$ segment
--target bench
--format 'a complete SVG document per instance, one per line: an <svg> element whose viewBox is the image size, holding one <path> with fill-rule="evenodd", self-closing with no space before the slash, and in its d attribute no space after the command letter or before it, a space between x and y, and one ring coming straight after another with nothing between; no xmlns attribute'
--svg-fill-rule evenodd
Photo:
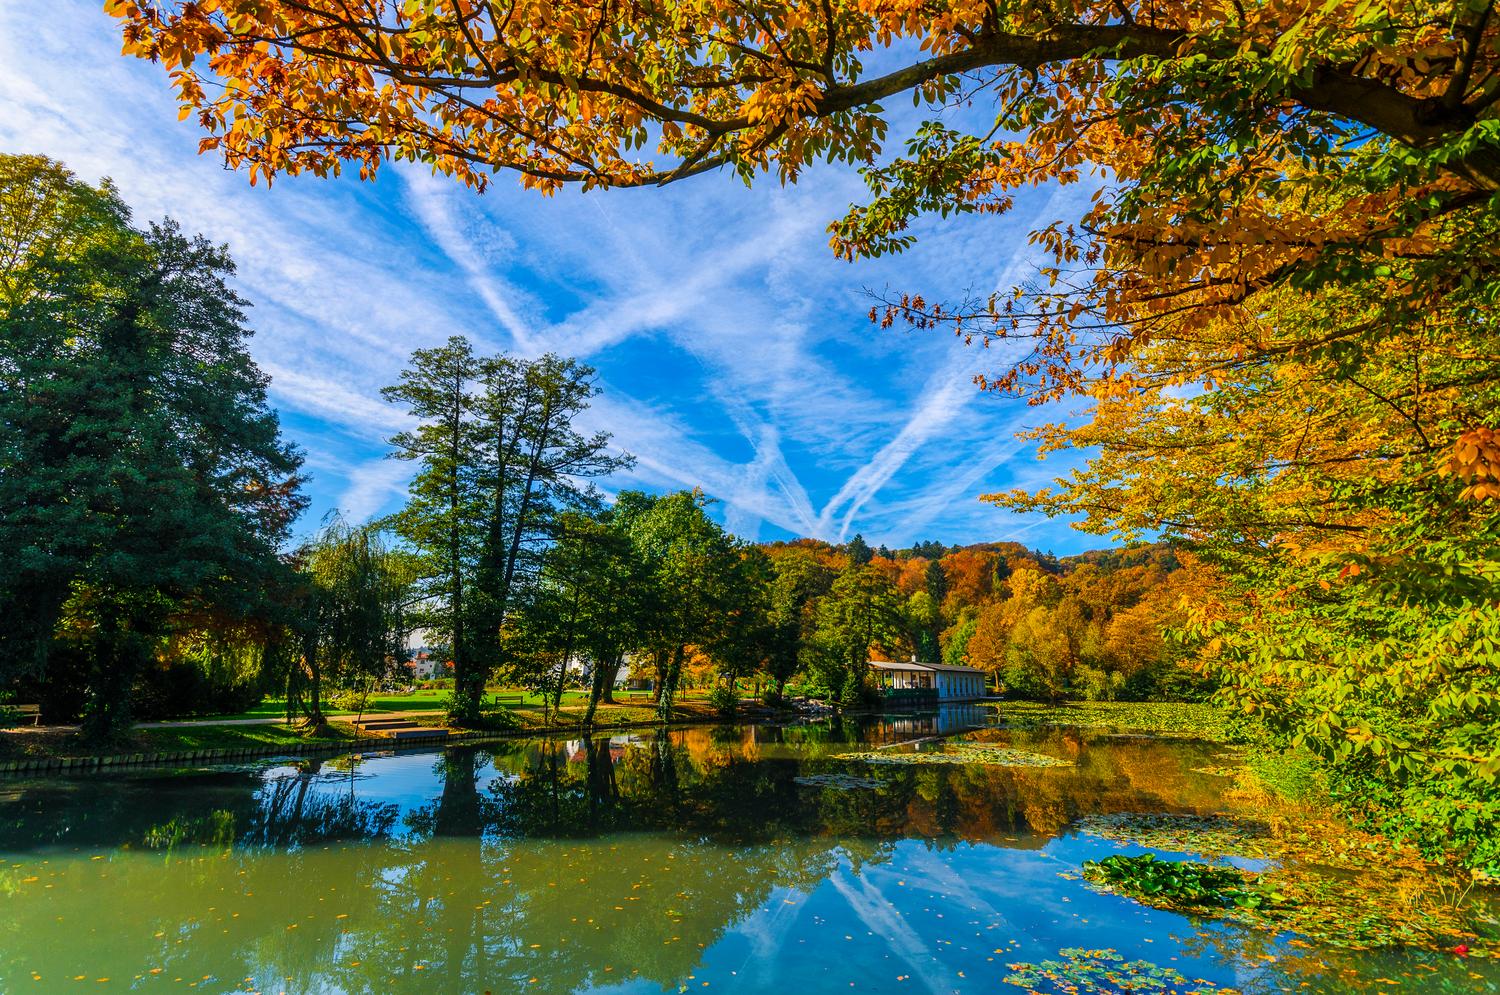
<svg viewBox="0 0 1500 995"><path fill-rule="evenodd" d="M524 703L524 693L497 693L491 696L492 703L497 706L504 704L511 704L520 705Z"/></svg>
<svg viewBox="0 0 1500 995"><path fill-rule="evenodd" d="M16 712L23 717L30 716L33 720L32 725L39 725L41 712L41 708L39 704L15 704L7 706L0 706L0 708L8 708Z"/></svg>

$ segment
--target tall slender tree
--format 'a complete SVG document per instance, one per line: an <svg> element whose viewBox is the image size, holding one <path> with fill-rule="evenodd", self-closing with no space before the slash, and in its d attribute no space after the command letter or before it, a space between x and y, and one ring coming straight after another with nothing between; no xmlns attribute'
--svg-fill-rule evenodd
<svg viewBox="0 0 1500 995"><path fill-rule="evenodd" d="M403 405L419 424L392 437L393 458L419 462L420 468L410 486L407 505L391 519L395 533L423 555L425 602L420 614L423 626L451 647L456 688L483 688L484 675L466 627L469 588L482 541L478 524L482 514L477 458L478 429L474 418L474 386L484 367L465 337L452 335L443 346L415 351L398 384L382 389L386 400Z"/></svg>
<svg viewBox="0 0 1500 995"><path fill-rule="evenodd" d="M450 716L459 721L477 721L486 680L505 662L507 616L536 578L540 552L554 537L556 517L565 509L598 503L587 481L631 465L629 455L610 453L608 433L582 434L575 424L598 391L593 368L552 354L531 360L507 356L479 357L465 338L456 335L440 348L416 351L401 383L385 389L387 399L403 404L420 420L417 428L395 436L396 457L422 461L408 505L394 520L397 533L422 552L429 565L430 627L450 641L453 656L455 685Z"/></svg>
<svg viewBox="0 0 1500 995"><path fill-rule="evenodd" d="M482 362L475 405L476 479L482 502L482 536L476 566L471 629L475 659L468 682L455 682L455 713L462 718L475 717L485 677L504 662L500 634L518 585L533 580L540 562L539 553L558 533L557 518L565 509L594 507L598 502L587 481L632 465L631 456L610 452L609 433L583 434L575 425L598 391L594 368L549 353L533 361L500 356Z"/></svg>

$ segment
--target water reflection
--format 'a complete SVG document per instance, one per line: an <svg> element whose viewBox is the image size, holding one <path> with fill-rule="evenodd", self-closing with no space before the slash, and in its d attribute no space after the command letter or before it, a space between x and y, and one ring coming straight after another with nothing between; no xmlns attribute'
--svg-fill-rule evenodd
<svg viewBox="0 0 1500 995"><path fill-rule="evenodd" d="M1246 990L1366 990L1384 973L1415 968L1410 957L1353 958L1135 906L1062 876L1104 845L1064 831L1079 815L1127 811L1223 811L1222 780L1200 772L1220 751L1210 744L1101 738L1066 730L985 734L1075 762L1073 767L902 766L880 771L876 789L847 790L796 778L849 771L834 755L854 744L894 743L933 734L964 717L934 715L868 723L726 727L588 738L509 741L454 749L128 777L12 783L0 796L0 888L8 914L0 918L0 990L50 990L80 976L102 990L195 984L195 991L380 992L769 991L995 991L1011 961L1044 959L1069 946L1110 947ZM1424 991L1494 985L1494 978L1446 963L1422 972Z"/></svg>

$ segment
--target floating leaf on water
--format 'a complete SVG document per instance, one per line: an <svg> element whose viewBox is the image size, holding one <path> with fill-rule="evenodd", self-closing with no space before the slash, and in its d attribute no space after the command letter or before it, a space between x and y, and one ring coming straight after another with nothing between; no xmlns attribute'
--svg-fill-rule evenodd
<svg viewBox="0 0 1500 995"><path fill-rule="evenodd" d="M1081 833L1120 843L1125 843L1174 852L1270 859L1267 842L1270 838L1270 827L1263 823L1225 817L1159 813L1114 813L1086 816L1073 823L1073 828Z"/></svg>
<svg viewBox="0 0 1500 995"><path fill-rule="evenodd" d="M1117 995L1122 992L1170 995L1239 995L1236 989L1218 986L1205 980L1190 981L1178 971L1143 960L1127 961L1113 949L1090 950L1081 948L1069 948L1059 951L1060 960L1048 960L1038 964L1018 963L1008 965L1012 972L1004 980L1009 984L1034 992L1064 991L1078 995Z"/></svg>
<svg viewBox="0 0 1500 995"><path fill-rule="evenodd" d="M878 764L945 765L964 765L1018 767L1071 767L1073 762L1042 754L991 744L950 744L950 749L942 752L932 751L909 753L899 753L891 751L845 753L837 755L834 759Z"/></svg>
<svg viewBox="0 0 1500 995"><path fill-rule="evenodd" d="M837 774L812 774L793 777L795 783L806 786L844 790L874 789L880 787L883 782L873 778L862 778L849 775Z"/></svg>

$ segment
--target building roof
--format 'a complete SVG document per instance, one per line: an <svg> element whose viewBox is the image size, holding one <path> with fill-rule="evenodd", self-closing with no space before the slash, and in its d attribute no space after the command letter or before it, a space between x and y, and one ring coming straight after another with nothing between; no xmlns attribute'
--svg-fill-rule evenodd
<svg viewBox="0 0 1500 995"><path fill-rule="evenodd" d="M870 667L881 670L931 672L935 669L929 665L912 662L896 662L871 660Z"/></svg>
<svg viewBox="0 0 1500 995"><path fill-rule="evenodd" d="M979 675L985 672L977 668L959 665L953 665L912 661L908 662L900 662L872 660L870 666L878 670L901 671L942 672Z"/></svg>

